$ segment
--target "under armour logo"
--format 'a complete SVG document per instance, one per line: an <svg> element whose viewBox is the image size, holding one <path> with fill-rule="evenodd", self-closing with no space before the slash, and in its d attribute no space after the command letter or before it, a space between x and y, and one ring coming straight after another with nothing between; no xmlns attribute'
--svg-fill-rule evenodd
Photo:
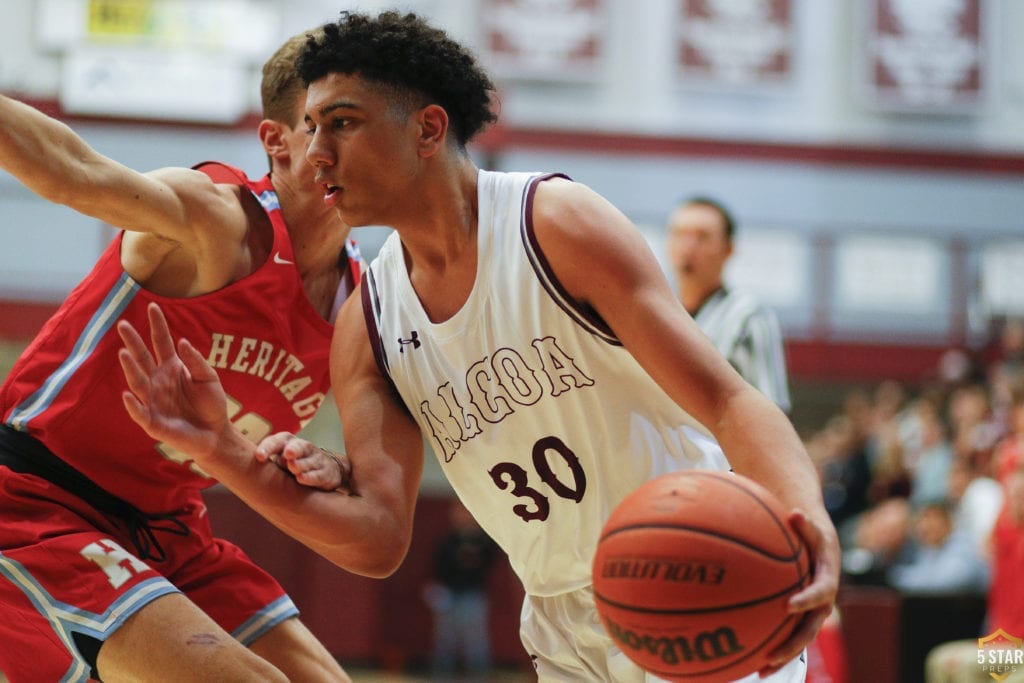
<svg viewBox="0 0 1024 683"><path fill-rule="evenodd" d="M398 338L398 342L400 345L400 353L404 353L406 345L411 344L413 349L417 349L422 345L418 337L418 333L416 330L412 330L408 339Z"/></svg>

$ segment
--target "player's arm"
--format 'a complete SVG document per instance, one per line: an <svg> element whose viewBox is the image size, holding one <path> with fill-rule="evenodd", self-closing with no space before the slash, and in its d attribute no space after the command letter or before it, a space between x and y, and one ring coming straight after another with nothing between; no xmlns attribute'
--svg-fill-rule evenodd
<svg viewBox="0 0 1024 683"><path fill-rule="evenodd" d="M186 339L175 343L157 306L150 305L151 348L127 322L118 323L125 346L120 358L130 390L123 397L130 416L154 438L190 455L198 465L276 526L345 570L380 578L394 571L406 554L411 537L413 513L422 469L422 440L414 424L382 391L387 391L373 364L357 297L350 297L347 312L339 315L335 346L356 357L341 370L354 373L343 380L358 392L366 392L364 401L347 402L345 437L358 445L363 440L373 447L350 448L351 480L346 483L350 493L305 487L280 468L257 457L256 447L228 421L223 390L215 372ZM370 363L366 373L359 371L362 359ZM346 337L361 329L363 333L356 339Z"/></svg>
<svg viewBox="0 0 1024 683"><path fill-rule="evenodd" d="M210 235L211 230L244 230L244 216L229 186L217 186L203 173L187 169L165 169L146 174L135 171L97 152L68 126L19 101L0 95L0 166L42 198L64 205L119 228L156 235L168 242L190 246L202 240L213 241L224 235Z"/></svg>
<svg viewBox="0 0 1024 683"><path fill-rule="evenodd" d="M394 570L406 555L412 535L414 513L423 471L424 448L421 432L389 382L379 371L370 342L358 287L344 304L336 320L330 359L332 389L342 426L346 456L351 464L354 489L367 500L354 526L360 530L359 544L351 547L352 557L347 562L366 561L365 555Z"/></svg>
<svg viewBox="0 0 1024 683"><path fill-rule="evenodd" d="M816 561L814 582L790 601L793 611L813 611L806 628L791 641L784 655L791 659L810 639L831 608L838 587L839 551L837 536L822 502L820 481L797 433L781 410L739 376L681 307L645 240L625 216L604 199L581 184L555 179L541 183L536 194L533 217L537 238L556 276L576 300L591 308L606 321L633 356L675 402L709 428L719 442L735 470L767 486L791 509L802 511L794 515L793 523L809 542Z"/></svg>

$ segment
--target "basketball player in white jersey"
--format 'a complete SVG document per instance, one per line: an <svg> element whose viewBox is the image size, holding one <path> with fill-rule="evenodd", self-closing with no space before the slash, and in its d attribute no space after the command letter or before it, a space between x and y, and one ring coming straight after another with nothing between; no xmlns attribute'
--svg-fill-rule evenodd
<svg viewBox="0 0 1024 683"><path fill-rule="evenodd" d="M687 311L739 373L788 414L791 408L782 335L778 321L773 311L760 303L747 293L728 288L724 281L724 269L734 250L735 222L731 214L719 201L706 197L694 197L675 207L668 220L667 249L670 264L677 281L679 298Z"/></svg>
<svg viewBox="0 0 1024 683"><path fill-rule="evenodd" d="M801 623L761 672L780 682L803 680L806 667L800 655L831 609L838 585L839 551L813 466L785 415L732 369L683 310L644 239L620 212L587 188L562 177L484 172L473 166L465 144L491 120L491 83L465 49L415 16L388 12L376 17L345 13L299 58L300 73L308 85L309 154L328 202L351 225L384 224L397 229L361 283L361 302L351 298L338 316L332 359L333 386L343 424L352 495L261 485L260 460L297 458L316 447L289 434L272 435L255 448L228 421L217 377L187 339L175 344L156 305L149 311L153 353L132 326L121 324L127 411L152 435L182 450L263 514L344 569L384 577L396 569L408 550L422 469L423 437L429 440L460 499L506 552L526 589L520 635L542 681L655 681L631 663L605 631L593 606L590 567L602 522L628 492L660 473L686 468L734 469L766 485L793 511L789 521L808 543L815 566L813 582L789 602Z"/></svg>

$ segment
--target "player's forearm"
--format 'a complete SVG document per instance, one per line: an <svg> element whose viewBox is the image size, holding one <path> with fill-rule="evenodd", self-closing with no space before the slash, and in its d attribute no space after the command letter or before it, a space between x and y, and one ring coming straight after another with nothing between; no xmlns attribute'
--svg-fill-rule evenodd
<svg viewBox="0 0 1024 683"><path fill-rule="evenodd" d="M325 491L299 484L292 475L271 462L261 462L255 459L255 447L240 434L233 431L218 444L216 452L197 460L197 464L275 526L338 566L354 573L375 577L389 576L400 564L406 553L411 534L411 514L404 514L404 509L384 500L387 495L369 481L355 483L354 495L337 491Z"/></svg>
<svg viewBox="0 0 1024 683"><path fill-rule="evenodd" d="M732 399L716 431L716 435L731 464L736 471L757 481L776 494L787 507L803 509L811 518L823 523L829 523L822 499L820 479L799 437L782 411L755 390L746 390Z"/></svg>
<svg viewBox="0 0 1024 683"><path fill-rule="evenodd" d="M74 167L95 154L68 126L23 103L0 95L0 166L16 177L27 187L45 199L59 203L68 203L68 198L80 176L74 172Z"/></svg>

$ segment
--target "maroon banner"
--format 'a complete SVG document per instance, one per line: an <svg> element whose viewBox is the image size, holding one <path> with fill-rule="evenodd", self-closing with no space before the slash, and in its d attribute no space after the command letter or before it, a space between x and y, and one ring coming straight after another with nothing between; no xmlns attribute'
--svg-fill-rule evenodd
<svg viewBox="0 0 1024 683"><path fill-rule="evenodd" d="M775 85L787 82L792 69L793 23L791 0L734 0L727 2L712 0L681 0L678 36L678 67L684 81L726 85Z"/></svg>
<svg viewBox="0 0 1024 683"><path fill-rule="evenodd" d="M983 26L984 0L871 0L862 4L867 14L864 24L866 31L862 56L866 105L883 109L931 111L938 113L970 112L983 102L986 83L986 36Z"/></svg>
<svg viewBox="0 0 1024 683"><path fill-rule="evenodd" d="M480 7L484 51L483 58L498 77L549 80L587 80L595 78L603 55L608 25L606 0L482 0Z"/></svg>

